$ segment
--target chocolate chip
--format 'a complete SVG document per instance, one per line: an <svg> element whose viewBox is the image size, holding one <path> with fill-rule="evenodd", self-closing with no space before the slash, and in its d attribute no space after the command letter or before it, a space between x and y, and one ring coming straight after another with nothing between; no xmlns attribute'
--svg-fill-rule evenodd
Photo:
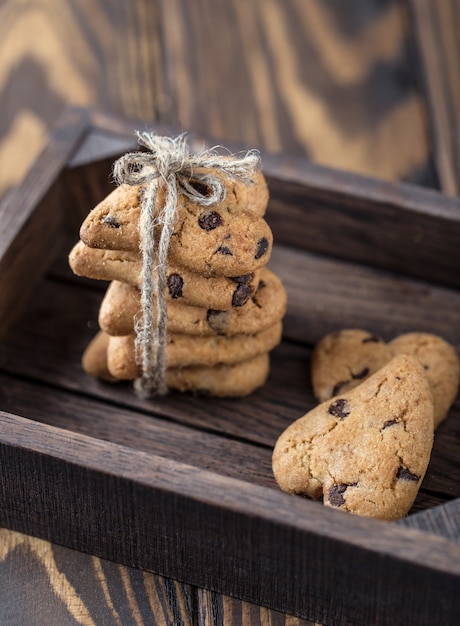
<svg viewBox="0 0 460 626"><path fill-rule="evenodd" d="M345 484L334 484L329 491L328 498L329 503L333 506L339 507L345 504L345 500L342 494L346 491L349 485Z"/></svg>
<svg viewBox="0 0 460 626"><path fill-rule="evenodd" d="M399 479L408 481L412 481L416 482L420 480L420 476L413 473L407 468L402 466L400 466L397 471L396 477Z"/></svg>
<svg viewBox="0 0 460 626"><path fill-rule="evenodd" d="M110 215L107 215L102 218L102 222L110 227L118 229L121 225L116 218Z"/></svg>
<svg viewBox="0 0 460 626"><path fill-rule="evenodd" d="M217 250L216 252L227 256L233 256L233 254L229 247L224 246L220 246Z"/></svg>
<svg viewBox="0 0 460 626"><path fill-rule="evenodd" d="M266 285L265 281L261 280L260 280L258 284L257 291L265 287Z"/></svg>
<svg viewBox="0 0 460 626"><path fill-rule="evenodd" d="M199 226L206 231L211 231L218 227L223 225L223 220L221 216L218 212L214 211L209 211L200 215L198 222Z"/></svg>
<svg viewBox="0 0 460 626"><path fill-rule="evenodd" d="M398 423L398 421L394 419L393 420L389 420L385 421L382 428L385 429L389 427Z"/></svg>
<svg viewBox="0 0 460 626"><path fill-rule="evenodd" d="M232 300L232 307L238 307L242 306L248 301L252 294L252 289L249 285L243 284L239 284L233 295Z"/></svg>
<svg viewBox="0 0 460 626"><path fill-rule="evenodd" d="M267 239L268 238L262 237L257 243L257 250L254 258L257 259L261 258L267 251L269 247L269 243Z"/></svg>
<svg viewBox="0 0 460 626"><path fill-rule="evenodd" d="M351 410L348 403L346 399L338 399L331 403L328 409L328 413L332 415L341 419L345 418L350 414Z"/></svg>
<svg viewBox="0 0 460 626"><path fill-rule="evenodd" d="M239 284L247 284L251 282L253 278L254 274L248 274L239 276L233 277L231 277L231 280Z"/></svg>
<svg viewBox="0 0 460 626"><path fill-rule="evenodd" d="M383 343L383 339L376 335L372 334L367 337L365 337L362 341L363 344L372 342L379 343Z"/></svg>
<svg viewBox="0 0 460 626"><path fill-rule="evenodd" d="M370 370L369 369L368 367L364 367L362 371L356 374L352 374L352 378L356 380L360 380L364 378L368 375Z"/></svg>
<svg viewBox="0 0 460 626"><path fill-rule="evenodd" d="M169 292L172 298L175 299L182 297L183 293L182 292L184 283L183 279L180 275L176 274L171 274L167 280Z"/></svg>

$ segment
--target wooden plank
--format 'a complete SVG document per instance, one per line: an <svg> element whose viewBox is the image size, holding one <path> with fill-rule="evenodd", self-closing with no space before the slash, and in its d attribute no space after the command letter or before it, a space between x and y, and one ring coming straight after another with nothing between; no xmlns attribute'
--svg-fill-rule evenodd
<svg viewBox="0 0 460 626"><path fill-rule="evenodd" d="M343 622L373 623L386 605L404 623L454 623L460 616L457 582L460 571L460 548L439 537L421 535L418 531L347 515L283 493L239 481L141 452L134 455L128 448L60 430L2 413L0 459L2 464L0 521L2 525L134 566L209 588L218 583L221 592L249 600L256 598L260 604L325 623ZM365 562L366 573L357 588L354 580L362 571ZM324 590L328 590L329 604L319 601ZM438 602L441 592L445 602Z"/></svg>
<svg viewBox="0 0 460 626"><path fill-rule="evenodd" d="M63 4L55 0L46 0L37 8L8 0L0 6L0 89L3 104L0 125L0 194L20 180L66 106L77 103L128 118L160 120L179 128L217 137L222 142L234 140L267 150L308 156L312 161L394 180L405 179L431 185L430 142L426 129L426 108L421 95L414 86L407 52L410 36L406 28L404 7L393 0L350 0L345 10L340 3L286 1L281 8L274 0L248 3L201 0L193 10L182 0L168 2L143 0L115 7L107 0L99 0L89 7L73 0Z"/></svg>
<svg viewBox="0 0 460 626"><path fill-rule="evenodd" d="M185 0L162 1L160 1L165 69L164 83L168 101L161 118L170 124L224 141L237 141L251 147L298 156L307 156L314 162L389 179L415 179L419 182L430 180L429 151L424 104L410 77L404 6L390 0L361 2L352 0L345 5L311 0L307 3L289 0L280 5L274 0L247 3L201 0L192 9ZM216 27L216 23L226 23L226 29Z"/></svg>
<svg viewBox="0 0 460 626"><path fill-rule="evenodd" d="M460 26L460 12L457 0L439 0L435 3L428 0L409 0L414 32L418 47L430 116L430 121L435 160L442 189L445 193L458 197L460 189L460 131L458 111L460 110L460 45L458 37Z"/></svg>
<svg viewBox="0 0 460 626"><path fill-rule="evenodd" d="M33 287L47 267L57 250L61 233L63 216L58 177L87 127L87 117L85 113L75 109L67 112L57 126L53 141L44 150L35 164L29 172L23 186L12 191L0 204L0 220L2 224L2 233L0 239L0 280L2 287L0 297L0 336L6 332L29 298Z"/></svg>
<svg viewBox="0 0 460 626"><path fill-rule="evenodd" d="M45 623L49 626L73 626L80 623L89 626L104 624L116 626L134 624L155 624L166 626L173 624L192 626L194 618L196 589L188 585L88 555L19 533L0 529L0 621L13 626L25 624ZM19 603L18 589L24 590Z"/></svg>
<svg viewBox="0 0 460 626"><path fill-rule="evenodd" d="M132 448L133 452L141 451L154 454L209 470L217 474L227 476L268 487L277 488L271 469L271 447L250 444L236 437L217 435L199 428L187 427L168 419L167 411L164 419L160 419L151 414L110 403L107 398L88 397L75 393L68 393L40 383L36 384L0 374L0 389L3 411L25 416L32 420L96 439L101 439Z"/></svg>
<svg viewBox="0 0 460 626"><path fill-rule="evenodd" d="M280 613L264 607L251 603L246 602L221 594L204 589L197 589L197 596L199 605L197 626L242 626L321 626L314 622L290 615Z"/></svg>
<svg viewBox="0 0 460 626"><path fill-rule="evenodd" d="M351 176L346 179L337 173L310 168L296 179L284 180L269 176L271 199L267 217L278 242L350 261L357 262L455 287L460 287L460 259L457 249L460 238L460 201L444 198L439 194L407 185L402 185L392 188L376 181ZM328 188L324 183L335 179L335 184ZM270 168L265 170L270 176Z"/></svg>
<svg viewBox="0 0 460 626"><path fill-rule="evenodd" d="M456 332L456 322L460 309L460 294L458 290L445 288L423 281L415 280L355 263L349 263L275 244L270 264L283 281L288 295L288 305L285 321L285 335L292 340L313 345L326 334L347 327L370 329L388 341L401 333L416 331L438 333L460 350L459 338Z"/></svg>
<svg viewBox="0 0 460 626"><path fill-rule="evenodd" d="M306 626L313 623L216 593L211 593L180 582L79 552L16 532L0 529L0 622L13 626L37 623L37 619L49 626L73 626L78 623L93 626L100 624L119 626L124 625L192 626L197 623L201 626L239 626L244 623L259 626ZM24 589L24 595L18 603L18 589Z"/></svg>
<svg viewBox="0 0 460 626"><path fill-rule="evenodd" d="M460 503L459 498L442 506L432 508L417 514L398 521L399 524L409 528L415 528L433 534L443 536L456 543L460 543Z"/></svg>
<svg viewBox="0 0 460 626"><path fill-rule="evenodd" d="M103 109L116 115L141 119L154 119L158 112L159 95L162 91L162 54L159 42L158 3L145 0L115 6L106 0L99 0L89 6L73 0L64 4L56 0L46 0L38 7L17 4L14 0L8 0L0 6L0 89L2 105L0 124L0 194L21 181L25 171L37 157L60 115L67 106L76 104Z"/></svg>

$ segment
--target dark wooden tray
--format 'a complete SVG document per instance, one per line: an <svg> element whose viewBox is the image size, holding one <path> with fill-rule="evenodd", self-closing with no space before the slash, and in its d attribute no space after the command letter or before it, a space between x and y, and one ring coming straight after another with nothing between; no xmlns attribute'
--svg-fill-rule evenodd
<svg viewBox="0 0 460 626"><path fill-rule="evenodd" d="M78 228L85 215L111 188L111 163L121 153L135 146L133 124L72 108L59 123L51 141L24 181L1 205L0 270L1 281L0 306L0 525L84 551L326 624L460 624L460 405L458 401L438 430L430 466L412 511L402 522L386 523L349 515L279 491L271 474L271 451L276 438L289 423L315 406L309 380L311 347L324 334L343 327L364 327L389 339L404 331L416 330L439 333L460 351L460 203L431 190L376 181L279 156L262 155L272 197L267 215L277 242L270 265L285 281L289 301L282 344L274 351L268 385L245 400L218 400L174 393L160 400L140 401L128 385L111 386L86 377L79 366L82 350L96 331L97 310L106 285L73 276L67 266L67 253L78 238Z"/></svg>

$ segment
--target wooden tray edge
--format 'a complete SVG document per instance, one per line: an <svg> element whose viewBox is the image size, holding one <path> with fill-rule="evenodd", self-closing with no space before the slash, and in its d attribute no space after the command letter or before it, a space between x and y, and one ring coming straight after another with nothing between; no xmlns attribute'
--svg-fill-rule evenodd
<svg viewBox="0 0 460 626"><path fill-rule="evenodd" d="M9 528L132 566L308 618L324 620L325 615L314 614L316 588L331 587L331 578L337 578L336 602L346 607L350 592L363 604L369 603L378 588L393 598L401 593L399 577L404 570L405 593L417 598L418 606L438 588L442 587L444 601L455 606L456 581L460 575L460 546L444 538L426 534L414 529L349 515L264 487L252 485L167 459L72 433L0 411L0 459L2 467L0 523ZM346 581L347 563L363 560L372 564L356 589L354 580ZM273 594L273 575L292 580L286 596ZM391 584L390 571L400 572ZM224 535L225 547L220 543Z"/></svg>
<svg viewBox="0 0 460 626"><path fill-rule="evenodd" d="M89 129L89 115L84 109L70 108L64 112L53 130L52 137L26 175L23 183L12 190L0 203L0 220L2 224L2 230L0 238L0 282L2 286L0 294L0 337L4 335L25 306L36 282L43 274L56 252L59 234L62 230L63 212L60 202L59 176L66 166L70 158Z"/></svg>

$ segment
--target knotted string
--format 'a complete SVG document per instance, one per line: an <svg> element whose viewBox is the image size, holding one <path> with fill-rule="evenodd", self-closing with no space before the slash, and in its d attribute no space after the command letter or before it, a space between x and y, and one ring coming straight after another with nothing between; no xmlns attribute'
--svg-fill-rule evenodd
<svg viewBox="0 0 460 626"><path fill-rule="evenodd" d="M196 204L206 207L222 202L225 198L226 192L223 182L213 174L196 170L213 170L248 184L252 184L252 177L259 164L259 154L252 150L240 157L232 155L224 157L211 150L194 153L189 153L184 133L175 138L163 137L147 132L137 132L138 141L149 152L132 152L121 157L114 163L114 176L117 184L139 185L148 184L140 206L140 249L142 262L141 279L141 317L136 324L136 352L142 365L142 377L135 382L136 392L143 397L167 394L166 379L167 315L166 297L167 281L167 258L170 239L174 228L179 193L184 194ZM156 207L159 182L165 183L166 195L164 206ZM154 235L156 225L162 230L157 246ZM153 316L156 301L156 323ZM203 185L206 193L200 192Z"/></svg>

